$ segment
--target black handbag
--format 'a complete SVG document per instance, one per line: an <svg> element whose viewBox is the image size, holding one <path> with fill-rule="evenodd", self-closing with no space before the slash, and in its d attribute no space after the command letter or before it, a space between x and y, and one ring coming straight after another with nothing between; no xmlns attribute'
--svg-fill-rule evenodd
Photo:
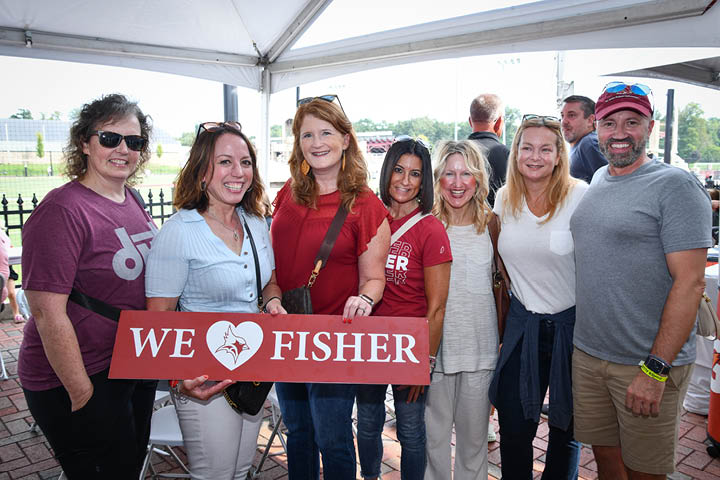
<svg viewBox="0 0 720 480"><path fill-rule="evenodd" d="M348 214L347 209L341 204L333 219L315 259L315 266L306 285L284 292L282 296L281 302L288 314L312 314L313 312L310 291L320 271L326 263L341 229Z"/></svg>
<svg viewBox="0 0 720 480"><path fill-rule="evenodd" d="M272 382L238 381L224 389L224 396L230 406L239 413L247 413L251 415L255 415L261 410L270 391L274 383ZM255 265L257 296L257 300L259 309L263 308L263 302L259 262L256 247L252 235L244 217L243 218L243 225L248 236L255 260Z"/></svg>

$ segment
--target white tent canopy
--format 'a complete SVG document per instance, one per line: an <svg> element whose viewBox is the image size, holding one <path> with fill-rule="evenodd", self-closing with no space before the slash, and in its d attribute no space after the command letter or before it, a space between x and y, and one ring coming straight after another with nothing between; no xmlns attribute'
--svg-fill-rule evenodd
<svg viewBox="0 0 720 480"><path fill-rule="evenodd" d="M118 66L191 76L255 89L263 93L263 136L260 143L265 154L268 150L268 114L270 93L320 79L385 66L451 57L518 52L606 48L659 47L720 47L720 7L711 8L716 0L545 0L411 26L300 48L293 48L294 44L331 5L332 0L153 0L126 0L120 3L103 0L0 0L0 55L36 58Z"/></svg>

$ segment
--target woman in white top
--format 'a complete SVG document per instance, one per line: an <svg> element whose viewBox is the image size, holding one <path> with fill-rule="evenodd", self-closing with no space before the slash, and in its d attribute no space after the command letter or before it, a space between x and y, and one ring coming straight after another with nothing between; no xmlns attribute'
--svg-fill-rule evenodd
<svg viewBox="0 0 720 480"><path fill-rule="evenodd" d="M533 440L537 431L542 404L549 385L550 393L549 436L543 480L577 479L580 448L573 436L571 382L570 375L573 331L575 319L575 269L573 240L569 227L569 220L588 186L570 177L568 156L559 118L525 114L514 139L508 164L507 184L498 191L494 208L501 221L498 249L511 280L512 299L501 350L490 391L490 399L498 411L501 441L502 477L522 480L533 478Z"/></svg>
<svg viewBox="0 0 720 480"><path fill-rule="evenodd" d="M264 215L263 184L258 174L255 150L237 122L211 123L201 124L187 162L176 182L174 205L178 210L164 225L154 240L147 262L146 289L148 310L175 310L178 305L181 311L259 313L255 263L258 262L265 304L280 297L280 291L275 282L274 256ZM206 375L179 382L176 406L193 479L214 480L245 480L256 450L258 434L262 419L262 410L255 415L241 414L232 409L221 392L232 382L227 380L221 382L207 381ZM251 235L256 249L251 245ZM281 306L278 313L285 313Z"/></svg>
<svg viewBox="0 0 720 480"><path fill-rule="evenodd" d="M493 215L486 200L488 192L488 176L485 157L473 141L442 142L436 147L435 190L435 203L433 212L446 228L453 254L449 291L443 327L443 334L426 403L427 459L426 480L446 480L453 478L451 460L451 438L454 425L456 435L454 480L487 479L487 432L490 407L487 393L496 362L498 347L498 329L491 277L493 251L488 224Z"/></svg>

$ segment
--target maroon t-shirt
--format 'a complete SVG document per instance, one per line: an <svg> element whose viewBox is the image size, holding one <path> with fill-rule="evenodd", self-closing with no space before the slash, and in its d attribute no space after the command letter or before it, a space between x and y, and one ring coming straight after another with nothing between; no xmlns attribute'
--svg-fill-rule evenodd
<svg viewBox="0 0 720 480"><path fill-rule="evenodd" d="M283 292L306 284L313 269L315 257L340 204L340 191L318 196L316 209L298 205L293 199L289 180L278 193L274 203L275 207L271 229L277 282ZM367 249L383 220L391 218L383 203L368 189L359 195L345 221L325 267L321 270L311 291L313 313L341 315L347 298L358 293L358 259Z"/></svg>
<svg viewBox="0 0 720 480"><path fill-rule="evenodd" d="M393 316L424 317L427 313L427 299L425 293L424 268L452 261L450 244L446 231L441 222L431 214L418 222L411 228L390 247L385 269L386 286L382 300L374 311L375 316ZM421 210L419 208L406 216L395 220L390 223L391 232L394 233Z"/></svg>
<svg viewBox="0 0 720 480"><path fill-rule="evenodd" d="M146 257L157 228L127 188L124 202L116 203L96 193L76 181L71 181L47 194L25 223L22 234L22 265L23 289L28 290L69 294L72 288L120 309L145 309L144 273ZM86 371L90 376L109 367L117 327L117 323L68 301L67 313L75 329ZM18 363L18 373L24 388L35 391L50 389L61 385L45 354L35 321L32 315L25 327Z"/></svg>

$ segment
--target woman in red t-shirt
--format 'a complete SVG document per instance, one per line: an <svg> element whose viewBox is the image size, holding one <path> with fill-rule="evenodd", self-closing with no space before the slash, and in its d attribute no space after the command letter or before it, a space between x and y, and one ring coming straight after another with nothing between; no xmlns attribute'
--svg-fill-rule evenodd
<svg viewBox="0 0 720 480"><path fill-rule="evenodd" d="M327 262L310 291L314 313L340 315L347 319L369 315L374 304L380 301L385 285L384 267L388 251L390 232L387 210L367 186L367 169L351 124L340 107L334 103L336 95L301 99L293 122L294 146L289 162L292 177L277 195L271 231L278 285L283 292L306 284L314 266L313 262L333 218L342 202L349 212ZM356 389L355 385L341 384L277 383L276 387L284 422L288 430L288 466L290 478L298 480L319 478L319 451L322 455L325 478L356 479L356 466L351 417ZM266 304L266 310L272 314L282 313L280 298L273 297Z"/></svg>
<svg viewBox="0 0 720 480"><path fill-rule="evenodd" d="M442 223L430 213L434 199L432 169L429 151L423 143L409 138L397 140L387 152L381 171L380 182L381 198L388 207L393 219L390 225L392 235L391 246L385 267L386 289L382 300L375 312L376 316L427 317L429 326L431 366L441 341L445 308L448 292L452 258L448 236ZM397 425L397 435L401 445L401 475L403 480L423 480L425 472L426 460L425 407L426 394L424 386L392 385ZM385 419L385 396L388 385L359 385L357 394L358 416L358 449L363 479L378 479L383 452L381 435Z"/></svg>

